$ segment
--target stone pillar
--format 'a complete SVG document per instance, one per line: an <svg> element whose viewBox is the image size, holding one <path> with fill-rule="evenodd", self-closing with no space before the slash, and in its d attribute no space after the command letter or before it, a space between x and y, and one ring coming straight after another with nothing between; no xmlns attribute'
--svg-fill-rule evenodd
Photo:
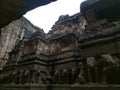
<svg viewBox="0 0 120 90"><path fill-rule="evenodd" d="M93 83L92 79L92 75L91 68L92 67L88 66L88 75L89 83Z"/></svg>
<svg viewBox="0 0 120 90"><path fill-rule="evenodd" d="M103 71L102 82L104 84L106 84L107 76L107 71L106 67L103 67Z"/></svg>
<svg viewBox="0 0 120 90"><path fill-rule="evenodd" d="M99 67L95 66L95 83L98 83L99 82L99 78L98 75L99 77L98 72L98 68Z"/></svg>

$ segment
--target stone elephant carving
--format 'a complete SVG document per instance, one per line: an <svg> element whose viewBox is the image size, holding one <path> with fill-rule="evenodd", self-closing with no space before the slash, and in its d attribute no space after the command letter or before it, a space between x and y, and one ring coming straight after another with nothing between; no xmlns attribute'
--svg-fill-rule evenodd
<svg viewBox="0 0 120 90"><path fill-rule="evenodd" d="M101 71L103 71L103 75L102 80L103 84L105 84L107 79L107 75L109 71L110 70L116 66L116 62L110 54L103 54L101 57L101 61L103 66L103 70Z"/></svg>
<svg viewBox="0 0 120 90"><path fill-rule="evenodd" d="M87 60L88 72L88 76L89 82L90 84L94 82L97 82L98 80L98 74L97 61L95 58L96 57L88 57Z"/></svg>

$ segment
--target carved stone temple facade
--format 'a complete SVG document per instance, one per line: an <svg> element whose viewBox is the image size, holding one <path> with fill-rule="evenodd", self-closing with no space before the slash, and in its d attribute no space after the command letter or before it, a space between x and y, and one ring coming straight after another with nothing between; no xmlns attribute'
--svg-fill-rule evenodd
<svg viewBox="0 0 120 90"><path fill-rule="evenodd" d="M52 28L52 29L49 33L45 34L44 33L41 29L39 30L35 30L37 31L32 34L30 34L30 37L24 38L19 40L19 42L17 43L9 54L9 58L0 73L0 83L3 84L108 84L120 84L120 29L120 19L115 19L111 20L110 21L108 17L104 17L98 18L99 17L96 13L93 8L95 3L99 3L100 1L101 0L96 0L96 1L89 5L94 5L90 8L85 8L88 7L83 5L87 2L85 2L81 5L81 9L85 9L79 13L72 16L66 15L62 15Z"/></svg>

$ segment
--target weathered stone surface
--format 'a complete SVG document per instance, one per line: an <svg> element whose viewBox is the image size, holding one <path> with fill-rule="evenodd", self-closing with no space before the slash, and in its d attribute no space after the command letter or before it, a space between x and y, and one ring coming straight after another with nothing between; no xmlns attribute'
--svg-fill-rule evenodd
<svg viewBox="0 0 120 90"><path fill-rule="evenodd" d="M118 0L115 1L111 0L87 0L83 2L80 7L81 8L81 12L85 15L85 17L89 23L90 22L95 21L97 19L102 19L106 18L110 21L114 21L115 19L119 19L120 17L120 12L117 11L120 10L120 1Z"/></svg>
<svg viewBox="0 0 120 90"><path fill-rule="evenodd" d="M52 33L50 38L45 38L43 31L38 31L32 34L28 41L23 42L23 46L21 50L19 45L15 55L14 50L13 50L10 55L14 55L5 66L3 70L1 75L0 75L2 83L6 83L25 84L47 84L52 82L54 84L85 84L90 83L88 84L93 84L97 83L102 84L108 84L106 83L113 84L118 84L120 83L119 74L120 76L119 70L120 72L120 58L119 54L120 46L119 44L120 42L118 38L120 38L119 33L119 24L115 25L112 25L112 26L108 24L103 30L99 31L84 32L78 36L73 34L75 34L76 33L71 33L65 32L57 36L53 35ZM11 79L9 79L4 82L6 78L7 77ZM20 55L18 55L19 51L22 52ZM112 73L115 69L117 70L113 73ZM8 73L10 70L12 74ZM16 58L17 55L20 56ZM6 77L4 76L7 73ZM79 39L76 38L79 37Z"/></svg>
<svg viewBox="0 0 120 90"><path fill-rule="evenodd" d="M11 85L13 86L10 85L0 86L0 90L11 90L9 89L16 90L47 90L49 89L52 90L50 89L55 90L62 90L60 89L65 90L81 90L79 89L83 90L81 89L87 90L91 90L89 89L96 90L119 90L120 89L120 85L79 85L75 84L77 85L48 85L50 86L44 85L23 85L25 86L21 85Z"/></svg>
<svg viewBox="0 0 120 90"><path fill-rule="evenodd" d="M120 24L118 26L117 25L112 25L112 27L109 27L109 23L108 26L106 25L106 27L105 28L102 28L101 30L95 30L96 31L90 32L89 31L81 35L80 35L80 37L79 37L79 42L82 42L82 43L87 41L93 41L93 40L97 40L101 38L104 38L109 36L112 36L117 34L120 33L120 26L119 26ZM106 28L107 27L107 28Z"/></svg>
<svg viewBox="0 0 120 90"><path fill-rule="evenodd" d="M0 20L0 28L1 28L6 25L13 21L14 20L21 18L23 15L24 14L28 11L33 9L39 6L45 5L51 2L55 1L57 0L11 0L13 1L9 0L1 0L0 3L0 13L1 11Z"/></svg>
<svg viewBox="0 0 120 90"><path fill-rule="evenodd" d="M48 32L48 35L47 33L46 38L50 39L55 37L60 36L63 34L70 33L74 33L77 37L85 31L85 27L87 24L87 22L84 17L81 13L78 13L72 16L67 15L63 16L65 15L60 16L58 20L55 24L54 26L53 24L52 30Z"/></svg>
<svg viewBox="0 0 120 90"><path fill-rule="evenodd" d="M22 17L21 19L14 21L7 26L5 26L5 27L1 29L0 38L0 67L3 67L8 59L9 57L9 52L11 52L15 45L20 41L24 39L26 39L30 38L32 33L39 30L40 31L44 34L44 32L35 26L32 25L26 18Z"/></svg>
<svg viewBox="0 0 120 90"><path fill-rule="evenodd" d="M59 84L72 84L78 86L76 85L86 84L90 84L94 85L99 84L101 85L106 84L120 84L120 77L119 79L120 73L120 20L115 19L111 22L109 22L109 18L107 17L99 19L96 17L96 13L94 11L92 6L92 8L87 6L85 6L86 13L83 12L83 14L79 13L72 16L67 15L63 16L61 16L52 28L52 29L48 34L44 34L43 30L38 30L38 27L36 32L29 36L31 37L28 36L28 40L23 39L18 42L10 53L10 57L9 60L1 72L0 77L0 83L3 84L44 84L48 85ZM106 0L98 0L94 2L89 2L92 3L87 5L94 5L94 3L99 3Z"/></svg>

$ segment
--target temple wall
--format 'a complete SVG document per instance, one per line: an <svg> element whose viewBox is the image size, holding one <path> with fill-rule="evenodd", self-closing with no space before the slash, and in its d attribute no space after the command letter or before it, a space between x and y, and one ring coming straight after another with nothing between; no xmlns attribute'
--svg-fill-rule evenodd
<svg viewBox="0 0 120 90"><path fill-rule="evenodd" d="M25 85L21 86L22 85L15 86L17 85L13 86L15 85L10 86L12 85L8 86L0 86L0 90L120 90L120 85L91 85L93 86L89 85L76 85L78 86L72 85L54 85L50 86L40 85L33 85L31 86L27 85L29 86Z"/></svg>

